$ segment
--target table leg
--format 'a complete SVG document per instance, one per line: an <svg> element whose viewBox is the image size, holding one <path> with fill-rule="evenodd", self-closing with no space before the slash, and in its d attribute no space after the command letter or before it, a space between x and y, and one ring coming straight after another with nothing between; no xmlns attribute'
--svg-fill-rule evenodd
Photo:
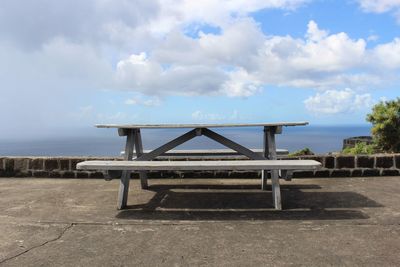
<svg viewBox="0 0 400 267"><path fill-rule="evenodd" d="M276 210L280 210L282 209L281 200L281 195L279 181L279 171L277 170L271 170L271 176L272 190L273 202ZM276 160L276 148L275 135L278 131L277 127L265 127L266 137L267 142L268 146L268 158L272 160Z"/></svg>
<svg viewBox="0 0 400 267"><path fill-rule="evenodd" d="M118 209L122 209L126 207L127 203L129 189L130 175L131 171L123 171L120 180L120 184L118 197L118 201L117 205ZM133 154L134 143L135 135L134 130L128 130L127 133L127 137L126 141L125 150L124 160L132 160Z"/></svg>
<svg viewBox="0 0 400 267"><path fill-rule="evenodd" d="M269 156L268 143L266 127L264 127L263 138L263 156L266 158L270 157ZM261 188L262 190L266 190L267 183L267 179L268 171L266 170L262 170L261 173Z"/></svg>
<svg viewBox="0 0 400 267"><path fill-rule="evenodd" d="M143 153L143 146L142 142L141 133L140 129L135 129L135 147L136 157L139 158ZM143 189L147 189L148 187L147 175L146 171L139 171L139 173L141 184L141 188Z"/></svg>

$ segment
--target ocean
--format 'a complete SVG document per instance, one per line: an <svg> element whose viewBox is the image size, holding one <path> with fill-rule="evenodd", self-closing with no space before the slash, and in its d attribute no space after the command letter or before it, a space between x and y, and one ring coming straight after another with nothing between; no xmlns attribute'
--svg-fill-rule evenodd
<svg viewBox="0 0 400 267"><path fill-rule="evenodd" d="M95 129L97 134L88 134L80 136L68 136L57 138L36 139L28 140L0 140L0 156L118 156L120 151L124 149L125 137L119 137L115 129ZM283 128L283 133L277 136L277 147L287 149L291 152L307 147L316 153L324 153L338 151L342 149L343 139L350 137L370 135L370 126L306 126L304 127L287 127ZM258 128L230 128L212 129L217 132L233 140L250 148L262 148L262 130L259 126ZM186 129L150 129L146 130L142 130L144 149L152 149L184 133ZM181 149L195 149L222 148L224 147L205 137L198 137L180 146Z"/></svg>

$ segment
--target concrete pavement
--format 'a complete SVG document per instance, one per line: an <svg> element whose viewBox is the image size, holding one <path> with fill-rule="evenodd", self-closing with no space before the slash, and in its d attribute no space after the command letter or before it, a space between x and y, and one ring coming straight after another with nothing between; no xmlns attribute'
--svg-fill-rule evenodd
<svg viewBox="0 0 400 267"><path fill-rule="evenodd" d="M259 181L250 179L236 180L218 179L150 180L150 190L140 190L138 180L132 180L128 201L129 209L121 211L116 210L118 181L107 182L103 180L83 179L0 178L0 266L226 266L285 266L290 265L329 266L400 266L400 177L375 177L377 178L295 179L290 182L282 182L283 211L274 211L270 191L259 191Z"/></svg>

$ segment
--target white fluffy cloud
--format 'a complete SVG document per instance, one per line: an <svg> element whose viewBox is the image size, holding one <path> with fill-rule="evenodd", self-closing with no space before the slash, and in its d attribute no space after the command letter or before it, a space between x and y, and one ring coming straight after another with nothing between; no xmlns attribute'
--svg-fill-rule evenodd
<svg viewBox="0 0 400 267"><path fill-rule="evenodd" d="M241 117L238 112L237 110L233 110L231 114L225 115L227 114L223 115L218 113L206 113L200 110L195 110L191 115L192 119L196 120L196 121L205 123L207 122L226 121L236 121L241 119Z"/></svg>
<svg viewBox="0 0 400 267"><path fill-rule="evenodd" d="M395 19L396 17L398 23L400 23L400 0L358 0L359 3L361 8L366 12L379 13L384 13L388 12L395 16Z"/></svg>
<svg viewBox="0 0 400 267"><path fill-rule="evenodd" d="M387 12L392 10L395 9L399 9L400 7L400 0L358 0L359 3L362 9L368 12L381 13Z"/></svg>
<svg viewBox="0 0 400 267"><path fill-rule="evenodd" d="M117 6L112 0L89 0L82 3L76 0L61 0L56 2L48 0L29 1L15 0L4 0L0 6L0 50L1 90L17 91L29 86L32 92L40 90L47 93L59 90L78 90L86 88L94 89L127 90L153 96L170 94L191 95L207 95L220 94L232 97L247 97L257 93L265 86L287 86L325 90L336 88L368 88L396 79L396 74L400 68L400 43L398 39L369 48L364 39L354 39L345 32L333 33L319 27L315 21L310 21L304 28L306 33L302 39L289 36L268 35L261 30L260 25L248 14L267 8L292 10L310 1L307 0L195 1L184 0L174 1L136 1L120 0ZM363 8L368 11L382 12L396 9L398 1L378 1L379 5L369 1L359 1ZM214 27L216 31L202 32L204 26Z"/></svg>
<svg viewBox="0 0 400 267"><path fill-rule="evenodd" d="M149 107L152 107L161 105L161 100L157 97L149 98L145 99L142 97L134 97L127 99L125 102L125 104L130 105L141 105Z"/></svg>
<svg viewBox="0 0 400 267"><path fill-rule="evenodd" d="M329 114L333 114L353 112L361 109L368 108L372 105L372 98L370 94L358 94L352 89L347 88L343 90L328 90L322 93L318 93L314 96L310 97L304 101L305 106L308 111L316 115Z"/></svg>
<svg viewBox="0 0 400 267"><path fill-rule="evenodd" d="M389 72L400 68L396 52L400 47L398 40L367 49L365 39L352 39L344 32L330 34L325 30L320 29L314 20L309 22L307 32L304 39L297 39L290 36L266 36L253 20L247 18L235 21L218 33L211 33L205 34L200 32L198 38L193 38L176 31L167 34L163 42L152 50L149 56L143 53L134 55L119 62L116 73L117 81L125 87L151 94L173 93L178 94L225 94L229 96L237 96L246 97L258 92L263 85L274 85L326 89L349 86L354 88L380 85L383 80L388 80ZM390 60L386 59L388 54L393 54ZM384 75L382 70L391 70Z"/></svg>

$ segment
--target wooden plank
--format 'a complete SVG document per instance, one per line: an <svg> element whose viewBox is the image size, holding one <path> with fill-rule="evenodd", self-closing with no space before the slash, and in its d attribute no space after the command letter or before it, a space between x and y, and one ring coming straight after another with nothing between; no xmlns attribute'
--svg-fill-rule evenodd
<svg viewBox="0 0 400 267"><path fill-rule="evenodd" d="M137 158L140 158L143 154L143 146L142 142L141 133L140 129L135 129L135 151L137 156L136 160L141 160ZM142 189L146 189L148 188L147 173L144 171L140 171L139 174L140 179L141 183L141 187Z"/></svg>
<svg viewBox="0 0 400 267"><path fill-rule="evenodd" d="M268 159L269 154L268 151L268 143L267 134L264 126L263 135L263 146L262 155L266 158ZM266 170L262 170L261 175L261 190L266 190L267 182L267 177L268 173Z"/></svg>
<svg viewBox="0 0 400 267"><path fill-rule="evenodd" d="M127 169L123 170L122 175L120 179L120 184L118 197L118 201L117 205L118 209L122 209L126 207L127 203L128 196L129 190L130 175L131 171ZM125 153L124 160L127 162L131 161L133 156L133 152L135 135L133 130L129 130L127 134L127 136L125 148Z"/></svg>
<svg viewBox="0 0 400 267"><path fill-rule="evenodd" d="M280 210L282 209L281 200L281 194L279 180L279 169L274 169L272 170L271 171L271 177L272 193L273 201L275 208L275 209ZM276 128L274 127L265 127L264 129L266 133L266 139L268 147L268 158L271 160L276 160L276 149L275 134ZM279 168L281 169L285 169L287 170L289 168Z"/></svg>
<svg viewBox="0 0 400 267"><path fill-rule="evenodd" d="M147 170L169 170L173 171L196 170L263 170L261 169L274 170L284 169L293 170L312 170L317 169L321 166L320 162L313 160L226 160L222 161L218 160L206 161L99 161L93 160L95 161L85 161L77 164L77 169L86 170L130 170L134 171Z"/></svg>
<svg viewBox="0 0 400 267"><path fill-rule="evenodd" d="M95 126L99 128L123 128L127 129L134 128L150 129L171 128L213 128L236 127L248 127L281 126L301 126L308 125L308 122L304 121L298 122L284 122L262 123L241 123L219 124L96 124Z"/></svg>
<svg viewBox="0 0 400 267"><path fill-rule="evenodd" d="M244 155L254 160L261 160L266 159L261 155L260 155L241 145L215 132L205 128L202 131L203 135L208 137L221 144L226 146L227 147L236 151L239 153Z"/></svg>

